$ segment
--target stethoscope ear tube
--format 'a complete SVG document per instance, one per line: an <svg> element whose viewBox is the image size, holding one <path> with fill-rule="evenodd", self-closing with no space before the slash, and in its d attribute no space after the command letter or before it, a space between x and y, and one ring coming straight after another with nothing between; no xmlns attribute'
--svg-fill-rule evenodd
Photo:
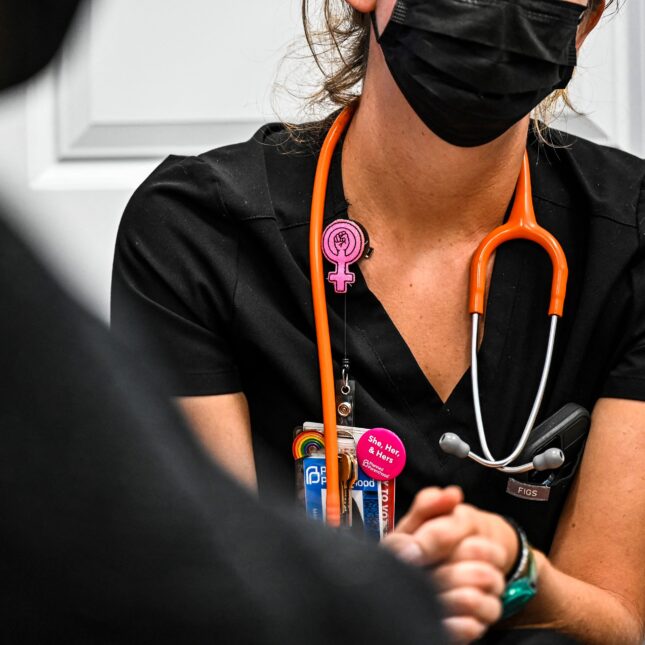
<svg viewBox="0 0 645 645"><path fill-rule="evenodd" d="M529 439L542 403L547 383L553 356L558 320L558 316L551 316L550 330L545 359L538 389L530 414L518 443L512 453L502 460L495 460L488 446L482 416L478 378L478 363L477 348L479 324L479 315L474 313L472 317L473 321L471 343L471 375L473 398L477 428L480 442L485 457L481 457L471 451L468 456L482 465L511 473L524 472L531 469L532 465L526 464L521 467L514 467L509 470L505 468L522 453ZM519 472L516 468L522 468Z"/></svg>

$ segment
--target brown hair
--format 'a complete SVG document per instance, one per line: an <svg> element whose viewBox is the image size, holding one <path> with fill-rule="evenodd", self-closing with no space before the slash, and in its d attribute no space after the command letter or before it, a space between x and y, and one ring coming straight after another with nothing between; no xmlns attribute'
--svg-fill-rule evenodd
<svg viewBox="0 0 645 645"><path fill-rule="evenodd" d="M331 109L347 106L358 99L361 84L366 73L370 34L370 20L368 15L356 11L344 0L302 0L302 17L307 45L322 76L322 84L307 97L308 108L325 107ZM560 103L572 107L565 90L558 90L547 98L535 111L535 124L546 121ZM589 15L601 6L603 0L590 0L587 15ZM319 13L317 25L312 19L312 4ZM607 7L613 4L617 4L620 0L606 0ZM538 135L543 127L538 125ZM321 1L323 6L319 9Z"/></svg>

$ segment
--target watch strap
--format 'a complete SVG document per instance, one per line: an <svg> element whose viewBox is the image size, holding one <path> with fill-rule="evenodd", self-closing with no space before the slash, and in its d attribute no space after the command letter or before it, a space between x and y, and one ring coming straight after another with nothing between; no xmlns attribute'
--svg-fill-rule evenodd
<svg viewBox="0 0 645 645"><path fill-rule="evenodd" d="M503 608L503 614L502 619L506 619L520 611L537 593L537 566L534 554L525 532L512 518L506 518L514 528L518 536L519 545L518 558L508 578L507 585L502 596Z"/></svg>

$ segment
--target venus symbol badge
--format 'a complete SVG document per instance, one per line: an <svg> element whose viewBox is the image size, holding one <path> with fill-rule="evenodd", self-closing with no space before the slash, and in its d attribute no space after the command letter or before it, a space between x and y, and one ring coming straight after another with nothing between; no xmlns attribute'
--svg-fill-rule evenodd
<svg viewBox="0 0 645 645"><path fill-rule="evenodd" d="M357 261L363 255L367 241L364 231L356 222L346 219L341 219L333 222L326 227L323 233L323 253L326 259L335 265L335 269L328 274L327 278L334 286L336 293L346 293L348 284L353 284L356 278L355 273L349 270L349 266Z"/></svg>

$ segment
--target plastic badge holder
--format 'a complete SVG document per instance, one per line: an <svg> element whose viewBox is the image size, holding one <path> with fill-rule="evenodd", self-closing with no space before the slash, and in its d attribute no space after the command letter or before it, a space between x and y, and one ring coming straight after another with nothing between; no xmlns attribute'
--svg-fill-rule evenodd
<svg viewBox="0 0 645 645"><path fill-rule="evenodd" d="M395 496L396 480L378 481L368 475L358 466L358 477L351 490L351 507L349 513L349 528L358 535L378 541L394 529ZM326 470L324 450L314 447L312 453L296 460L296 481L297 497L309 518L320 521L325 521L326 491ZM356 458L356 444L361 436L369 430L361 428L338 426L338 453L347 452ZM307 422L294 430L294 439L304 432L314 431L323 434L323 424Z"/></svg>

